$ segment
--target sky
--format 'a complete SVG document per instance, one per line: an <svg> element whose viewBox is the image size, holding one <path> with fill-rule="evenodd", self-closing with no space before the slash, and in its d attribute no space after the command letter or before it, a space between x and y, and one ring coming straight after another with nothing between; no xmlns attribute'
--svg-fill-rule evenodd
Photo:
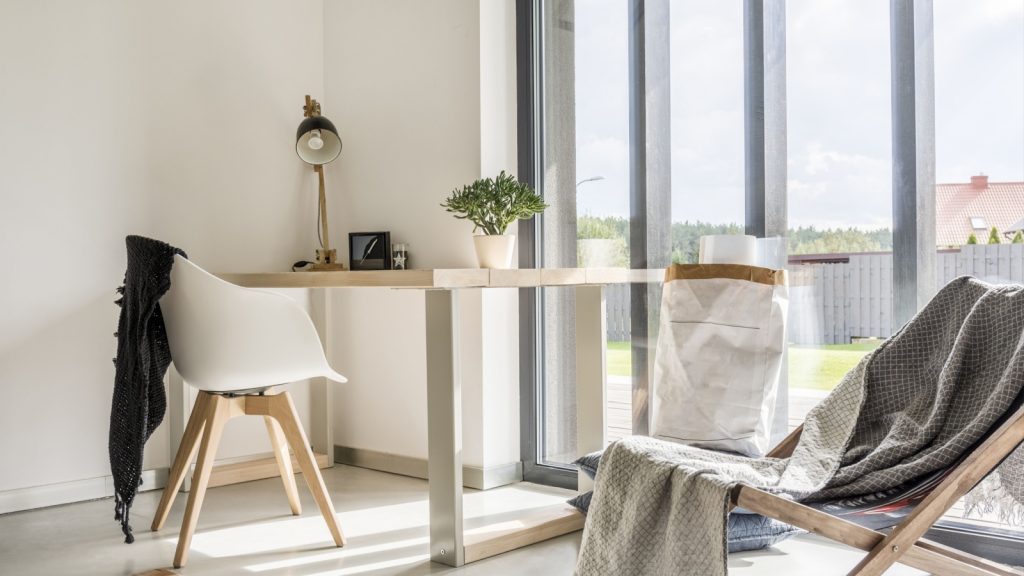
<svg viewBox="0 0 1024 576"><path fill-rule="evenodd" d="M889 0L787 0L787 92L789 221L791 226L878 228L891 226L891 157L889 19ZM936 182L967 182L972 174L986 173L992 181L1024 181L1024 0L934 0L936 139ZM672 0L670 21L672 221L743 222L743 129L742 0ZM628 53L626 0L575 0L576 63L577 181L598 178L577 185L579 214L628 216Z"/></svg>

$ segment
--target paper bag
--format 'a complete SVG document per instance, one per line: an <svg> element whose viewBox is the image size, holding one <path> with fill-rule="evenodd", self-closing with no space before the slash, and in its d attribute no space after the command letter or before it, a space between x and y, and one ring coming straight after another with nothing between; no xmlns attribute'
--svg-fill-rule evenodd
<svg viewBox="0 0 1024 576"><path fill-rule="evenodd" d="M768 450L782 366L788 299L785 271L738 264L698 264L694 265L674 265L666 270L653 381L651 435L666 440L760 457Z"/></svg>

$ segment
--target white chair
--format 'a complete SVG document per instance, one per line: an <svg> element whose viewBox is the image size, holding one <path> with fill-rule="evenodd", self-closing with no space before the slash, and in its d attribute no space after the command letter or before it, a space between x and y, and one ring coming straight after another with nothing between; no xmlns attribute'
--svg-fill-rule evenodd
<svg viewBox="0 0 1024 576"><path fill-rule="evenodd" d="M303 309L288 297L267 291L244 288L222 281L181 256L175 256L170 289L160 301L173 362L184 381L200 391L173 463L165 489L152 524L153 531L161 529L197 448L199 452L173 565L178 569L186 563L190 543L207 487L219 439L226 421L240 415L260 415L264 418L293 515L301 512L288 444L293 452L337 546L344 546L344 539L311 449L288 392L268 393L272 387L317 376L344 383L346 379L329 366L313 323Z"/></svg>

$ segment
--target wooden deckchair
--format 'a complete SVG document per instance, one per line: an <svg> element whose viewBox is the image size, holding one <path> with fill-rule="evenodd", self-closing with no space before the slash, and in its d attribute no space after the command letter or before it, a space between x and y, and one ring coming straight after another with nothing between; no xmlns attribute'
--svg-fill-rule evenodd
<svg viewBox="0 0 1024 576"><path fill-rule="evenodd" d="M869 553L848 574L860 576L879 576L897 562L938 575L965 576L1021 576L1024 572L924 539L923 535L963 496L992 471L1024 441L1024 404L1017 407L945 474L907 516L893 526L889 535L805 505L744 485L737 486L732 493L733 505L782 521L827 538ZM801 426L795 430L767 455L782 458L792 455L802 431Z"/></svg>

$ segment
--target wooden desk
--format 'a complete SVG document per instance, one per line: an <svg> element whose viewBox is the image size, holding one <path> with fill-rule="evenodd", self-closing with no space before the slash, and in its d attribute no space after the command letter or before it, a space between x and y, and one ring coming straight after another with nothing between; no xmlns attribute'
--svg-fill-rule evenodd
<svg viewBox="0 0 1024 576"><path fill-rule="evenodd" d="M575 290L577 429L579 455L602 449L605 443L606 379L605 369L606 323L604 284L662 282L664 270L590 269L526 269L520 270L442 269L435 270L260 273L227 273L218 275L224 280L247 287L272 288L348 288L425 289L428 407L428 459L431 560L454 567L581 529L584 517L569 505L560 505L530 512L519 520L463 531L461 446L462 448L461 385L458 372L459 352L458 290L473 288L571 287ZM311 442L315 450L333 453L331 384L314 386ZM589 490L592 483L581 473L579 490ZM326 297L313 304L326 317ZM320 325L321 338L326 333Z"/></svg>
<svg viewBox="0 0 1024 576"><path fill-rule="evenodd" d="M219 273L218 277L241 286L265 288L342 288L439 289L571 286L651 282L663 282L664 270L635 270L619 268L545 268L541 269L509 269L505 270L473 269L442 269L420 270L290 272L262 273Z"/></svg>

